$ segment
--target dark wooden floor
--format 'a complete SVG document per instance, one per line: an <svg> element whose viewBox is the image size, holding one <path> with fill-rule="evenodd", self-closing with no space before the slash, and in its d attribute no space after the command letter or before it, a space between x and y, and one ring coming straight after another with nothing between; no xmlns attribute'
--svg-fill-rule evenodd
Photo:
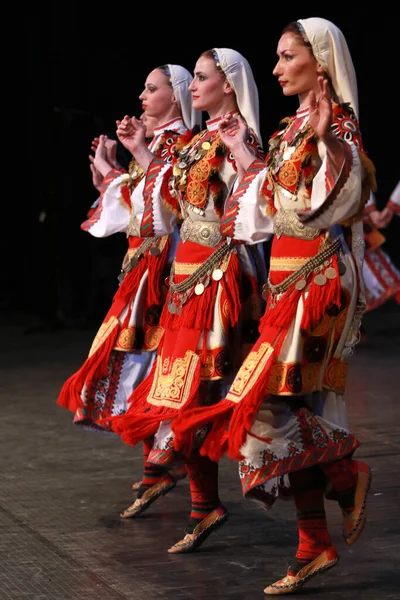
<svg viewBox="0 0 400 600"><path fill-rule="evenodd" d="M80 364L89 348L93 331L67 330L25 335L26 318L2 314L0 398L1 414L0 443L0 600L204 600L262 600L264 587L284 574L286 559L295 550L297 535L292 502L277 503L269 513L242 498L236 465L225 460L220 463L220 496L230 512L230 520L193 555L171 556L166 549L181 537L190 509L188 482L184 481L137 520L120 520L118 512L133 500L130 485L141 476L141 448L128 448L115 437L77 430L72 424L70 414L56 405L56 398L63 382ZM367 460L374 472L369 501L369 522L360 540L351 548L346 547L341 537L341 521L336 504L328 503L328 516L333 539L342 557L338 566L291 597L336 600L400 599L400 335L399 310L390 305L364 318L369 341L357 347L350 370L347 399L351 425L362 441L358 456Z"/></svg>

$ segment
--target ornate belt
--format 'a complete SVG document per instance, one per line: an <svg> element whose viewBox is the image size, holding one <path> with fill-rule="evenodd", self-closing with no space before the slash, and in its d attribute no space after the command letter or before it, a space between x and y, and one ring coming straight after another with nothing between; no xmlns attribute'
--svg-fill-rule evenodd
<svg viewBox="0 0 400 600"><path fill-rule="evenodd" d="M335 279L337 275L335 268L331 267L329 259L338 252L343 243L343 236L341 235L334 239L331 244L321 250L319 253L308 260L297 270L290 275L278 285L272 285L269 281L264 285L263 292L264 300L270 291L275 296L285 293L294 283L297 290L301 290L306 287L308 278L314 271L316 284L322 286L327 282L327 279ZM344 264L339 260L338 267L339 275L343 275L346 269ZM325 270L324 274L321 272Z"/></svg>
<svg viewBox="0 0 400 600"><path fill-rule="evenodd" d="M223 237L220 231L220 222L196 221L192 220L190 217L186 217L181 226L180 233L181 240L185 242L188 240L212 248L220 244L223 239Z"/></svg>
<svg viewBox="0 0 400 600"><path fill-rule="evenodd" d="M166 236L145 238L138 248L135 249L133 255L128 251L123 261L121 272L118 277L119 282L121 283L127 274L136 267L140 260L149 249L152 255L156 256L160 255L164 248L169 235Z"/></svg>
<svg viewBox="0 0 400 600"><path fill-rule="evenodd" d="M302 223L298 220L295 210L289 210L279 209L275 215L274 220L274 233L278 238L283 235L285 236L298 238L308 240L312 240L320 236L321 230L313 228Z"/></svg>
<svg viewBox="0 0 400 600"><path fill-rule="evenodd" d="M173 314L180 314L182 307L193 294L202 295L208 285L209 285L211 278L215 281L219 281L223 277L228 265L231 253L236 252L236 248L225 240L204 262L204 263L183 281L179 283L174 283L175 263L173 263L170 274L170 294L168 306L169 312Z"/></svg>

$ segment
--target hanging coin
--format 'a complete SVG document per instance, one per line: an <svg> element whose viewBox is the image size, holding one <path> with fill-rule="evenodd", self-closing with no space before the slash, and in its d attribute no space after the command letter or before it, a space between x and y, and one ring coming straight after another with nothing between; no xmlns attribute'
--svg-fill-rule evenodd
<svg viewBox="0 0 400 600"><path fill-rule="evenodd" d="M210 282L210 278L207 276L205 280L203 280L203 283L206 288L208 286Z"/></svg>
<svg viewBox="0 0 400 600"><path fill-rule="evenodd" d="M125 276L125 274L122 270L121 272L118 276L118 278L117 278L120 283L122 283L123 280Z"/></svg>
<svg viewBox="0 0 400 600"><path fill-rule="evenodd" d="M168 309L171 314L175 314L177 310L177 307L175 303L174 302L170 302L168 306Z"/></svg>
<svg viewBox="0 0 400 600"><path fill-rule="evenodd" d="M138 260L136 256L135 256L130 259L130 269L132 269L136 267L138 263Z"/></svg>
<svg viewBox="0 0 400 600"><path fill-rule="evenodd" d="M178 164L178 167L181 169L185 169L187 165L186 162L182 161L181 160Z"/></svg>
<svg viewBox="0 0 400 600"><path fill-rule="evenodd" d="M212 147L211 146L210 142L206 141L202 143L202 148L207 151L208 150Z"/></svg>
<svg viewBox="0 0 400 600"><path fill-rule="evenodd" d="M295 288L299 291L303 290L306 286L306 281L305 279L301 279L297 281L295 285Z"/></svg>
<svg viewBox="0 0 400 600"><path fill-rule="evenodd" d="M262 292L261 294L263 299L266 301L268 297L269 293L269 287L268 283L265 283L262 288Z"/></svg>
<svg viewBox="0 0 400 600"><path fill-rule="evenodd" d="M314 279L315 283L320 286L322 286L326 284L327 278L322 274L318 274Z"/></svg>
<svg viewBox="0 0 400 600"><path fill-rule="evenodd" d="M336 277L336 270L332 267L328 267L330 268L327 268L324 274L328 279L335 279Z"/></svg>
<svg viewBox="0 0 400 600"><path fill-rule="evenodd" d="M160 255L161 251L159 247L157 246L153 246L150 250L151 255L156 256Z"/></svg>
<svg viewBox="0 0 400 600"><path fill-rule="evenodd" d="M223 272L222 270L218 268L219 269L215 269L212 274L212 279L215 281L219 281L223 276Z"/></svg>
<svg viewBox="0 0 400 600"><path fill-rule="evenodd" d="M341 261L338 261L338 271L341 276L345 274L346 272L346 268L345 264Z"/></svg>
<svg viewBox="0 0 400 600"><path fill-rule="evenodd" d="M203 283L199 283L195 286L195 290L194 290L196 295L201 295L204 291L205 287L204 287Z"/></svg>

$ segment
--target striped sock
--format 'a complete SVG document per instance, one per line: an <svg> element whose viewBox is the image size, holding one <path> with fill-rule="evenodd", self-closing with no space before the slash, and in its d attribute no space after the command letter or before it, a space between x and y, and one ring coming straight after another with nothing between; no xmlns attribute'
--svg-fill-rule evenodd
<svg viewBox="0 0 400 600"><path fill-rule="evenodd" d="M144 466L142 482L139 489L137 494L137 498L141 498L146 491L161 480L166 473L165 468L153 464L147 461L148 454L152 448L154 441L153 437L144 440L143 444Z"/></svg>
<svg viewBox="0 0 400 600"><path fill-rule="evenodd" d="M187 461L187 469L189 480L191 495L192 505L190 517L190 526L185 530L190 534L195 527L200 522L216 508L220 505L218 493L218 464L205 457L196 454Z"/></svg>

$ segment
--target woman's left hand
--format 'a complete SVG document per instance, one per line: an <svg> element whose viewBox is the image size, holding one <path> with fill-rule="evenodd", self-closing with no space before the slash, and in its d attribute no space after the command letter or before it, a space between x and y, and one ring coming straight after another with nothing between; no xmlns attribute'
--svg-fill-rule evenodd
<svg viewBox="0 0 400 600"><path fill-rule="evenodd" d="M331 132L331 128L333 117L332 102L329 87L329 81L322 76L318 76L318 82L320 86L320 92L318 100L317 100L315 92L311 91L308 98L308 102L310 110L309 117L309 123L317 136L323 141Z"/></svg>

